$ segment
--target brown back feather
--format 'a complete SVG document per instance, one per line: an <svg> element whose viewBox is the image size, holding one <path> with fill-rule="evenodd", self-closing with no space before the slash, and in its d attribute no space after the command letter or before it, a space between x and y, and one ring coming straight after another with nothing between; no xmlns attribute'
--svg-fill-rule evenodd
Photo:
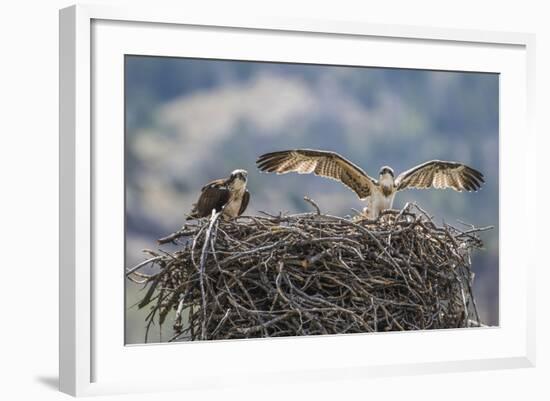
<svg viewBox="0 0 550 401"><path fill-rule="evenodd" d="M241 202L241 205L238 214L239 216L243 214L247 207L249 203L250 198L250 194L248 190L246 190L243 195Z"/></svg>
<svg viewBox="0 0 550 401"><path fill-rule="evenodd" d="M206 217L210 215L214 208L218 213L228 201L231 193L227 187L227 179L219 179L211 182L206 185L201 189L201 193L196 204L193 205L193 208L188 219Z"/></svg>

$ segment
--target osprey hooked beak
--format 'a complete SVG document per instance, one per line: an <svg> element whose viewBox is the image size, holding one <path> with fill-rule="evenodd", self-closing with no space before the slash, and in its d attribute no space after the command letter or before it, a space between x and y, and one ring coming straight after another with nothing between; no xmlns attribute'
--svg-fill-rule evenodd
<svg viewBox="0 0 550 401"><path fill-rule="evenodd" d="M238 179L245 182L247 181L248 172L246 170L240 169L236 169L238 170L234 170L231 174L230 180L233 181L236 179Z"/></svg>

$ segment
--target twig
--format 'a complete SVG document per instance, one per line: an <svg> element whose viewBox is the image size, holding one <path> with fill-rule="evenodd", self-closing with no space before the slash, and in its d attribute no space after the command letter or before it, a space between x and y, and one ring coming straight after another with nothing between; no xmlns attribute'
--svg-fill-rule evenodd
<svg viewBox="0 0 550 401"><path fill-rule="evenodd" d="M176 239L187 236L191 236L199 231L196 229L184 229L187 227L184 227L184 228L165 237L158 239L157 242L159 245L176 242L175 241Z"/></svg>
<svg viewBox="0 0 550 401"><path fill-rule="evenodd" d="M153 263L162 259L162 256L156 256L154 257L149 259L142 262L135 266L131 268L126 271L126 275L128 276L135 272L141 268L151 263Z"/></svg>
<svg viewBox="0 0 550 401"><path fill-rule="evenodd" d="M308 203L314 207L317 213L317 215L320 215L321 213L320 209L316 203L310 198L306 196L304 196L303 199Z"/></svg>

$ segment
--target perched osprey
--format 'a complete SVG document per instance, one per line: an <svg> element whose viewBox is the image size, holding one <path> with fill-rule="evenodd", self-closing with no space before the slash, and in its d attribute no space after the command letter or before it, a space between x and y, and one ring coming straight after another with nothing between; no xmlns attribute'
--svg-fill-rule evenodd
<svg viewBox="0 0 550 401"><path fill-rule="evenodd" d="M435 188L440 189L451 188L457 191L477 191L485 180L482 173L461 163L435 160L426 162L401 173L396 179L392 168L384 165L379 172L379 181L368 175L360 168L336 153L327 151L302 149L273 152L261 155L256 162L260 170L280 174L295 172L302 174L313 173L317 175L339 181L355 192L361 200L366 200L368 206L364 211L368 218L374 219L378 217L381 211L391 208L396 192L408 188Z"/></svg>
<svg viewBox="0 0 550 401"><path fill-rule="evenodd" d="M222 217L226 220L239 216L245 211L249 202L250 196L249 192L246 188L247 178L247 171L240 169L232 171L230 177L221 179L214 180L203 187L197 203L193 204L193 208L187 220L210 216L214 208L218 212L222 210Z"/></svg>

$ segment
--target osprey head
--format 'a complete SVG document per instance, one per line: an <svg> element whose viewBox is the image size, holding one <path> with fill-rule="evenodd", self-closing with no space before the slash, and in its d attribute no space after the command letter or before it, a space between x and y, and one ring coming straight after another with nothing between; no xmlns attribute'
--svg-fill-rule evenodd
<svg viewBox="0 0 550 401"><path fill-rule="evenodd" d="M392 178L394 178L394 172L392 168L388 166L382 166L379 172L380 178L381 178L387 174L391 175Z"/></svg>
<svg viewBox="0 0 550 401"><path fill-rule="evenodd" d="M238 181L244 183L248 182L247 181L248 172L246 170L240 169L235 169L231 174L229 181L232 182Z"/></svg>

